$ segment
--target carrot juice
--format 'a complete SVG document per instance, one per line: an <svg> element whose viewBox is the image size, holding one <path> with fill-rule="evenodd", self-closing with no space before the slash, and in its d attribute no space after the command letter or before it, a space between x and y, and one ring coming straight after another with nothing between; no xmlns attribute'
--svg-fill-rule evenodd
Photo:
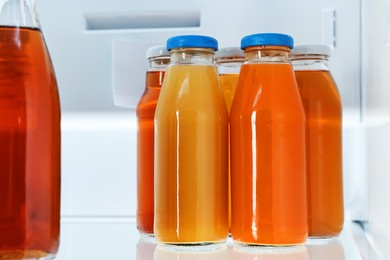
<svg viewBox="0 0 390 260"><path fill-rule="evenodd" d="M142 234L153 235L154 215L154 116L156 107L164 77L166 67L169 63L169 52L167 52L165 46L155 46L147 49L147 57L149 61L150 67L146 73L146 79L145 90L138 104L137 109L138 130L137 147L137 214L137 228Z"/></svg>
<svg viewBox="0 0 390 260"><path fill-rule="evenodd" d="M238 85L232 107L230 119L231 137L232 205L232 221L231 232L233 238L237 243L267 245L291 245L304 243L307 235L306 198L305 171L305 153L304 114L292 67L288 61L289 51L292 47L292 38L286 35L276 34L256 34L242 38L242 46L245 51L245 62L241 69ZM260 42L266 46L256 46Z"/></svg>
<svg viewBox="0 0 390 260"><path fill-rule="evenodd" d="M168 67L156 111L155 119L155 235L157 240L164 243L179 244L200 244L225 241L228 234L228 198L227 145L228 115L220 88L216 69L212 62L214 42L204 36L177 36L170 38L174 47L171 51L171 63ZM177 45L185 43L201 42L201 48L176 49ZM177 42L178 37L184 41ZM169 39L166 47L170 46Z"/></svg>
<svg viewBox="0 0 390 260"><path fill-rule="evenodd" d="M343 198L342 165L342 109L340 96L335 82L326 64L330 51L327 46L307 45L299 47L292 57L296 77L302 102L305 110L306 118L306 154L308 219L309 237L323 238L336 236L342 231L344 219ZM302 54L303 47L311 49L305 49Z"/></svg>

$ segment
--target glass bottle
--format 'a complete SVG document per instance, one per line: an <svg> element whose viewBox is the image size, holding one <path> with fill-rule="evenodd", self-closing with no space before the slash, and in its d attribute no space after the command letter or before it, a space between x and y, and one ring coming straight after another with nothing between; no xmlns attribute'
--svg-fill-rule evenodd
<svg viewBox="0 0 390 260"><path fill-rule="evenodd" d="M233 101L230 118L231 140L232 204L232 222L231 231L233 239L239 243L265 245L291 245L304 243L307 236L305 169L305 154L304 113L295 79L293 70L288 58L290 51L293 47L293 40L289 35L270 33L248 35L241 40L241 46L245 54L245 61L241 69L236 93Z"/></svg>
<svg viewBox="0 0 390 260"><path fill-rule="evenodd" d="M154 115L165 73L165 70L169 63L170 59L170 55L165 46L153 46L147 50L146 55L149 62L149 68L146 73L146 81L145 90L137 106L138 131L137 132L138 136L137 155L138 153L137 172L137 227L141 234L153 235L154 213Z"/></svg>
<svg viewBox="0 0 390 260"><path fill-rule="evenodd" d="M226 240L228 233L228 138L228 118L227 111L214 62L214 52L218 47L217 41L209 36L192 35L170 37L167 42L167 47L171 54L171 62L167 69L155 115L155 232L157 241L174 244L199 244L220 242Z"/></svg>
<svg viewBox="0 0 390 260"><path fill-rule="evenodd" d="M59 245L60 223L60 105L56 79L50 57L45 44L35 9L34 1L25 0L23 1L9 0L0 2L0 259L51 259L56 255Z"/></svg>
<svg viewBox="0 0 390 260"><path fill-rule="evenodd" d="M242 65L244 61L244 54L240 47L226 47L218 50L215 55L215 62L219 75L220 82L222 90L228 110L228 114L230 114L231 107L238 81L239 73ZM229 152L228 157L228 178L229 196L228 202L229 210L229 216L228 220L229 226L229 231L231 224L231 184L230 161L230 130L229 128L228 141Z"/></svg>
<svg viewBox="0 0 390 260"><path fill-rule="evenodd" d="M342 231L344 220L343 193L342 162L342 107L341 100L337 86L329 70L327 63L330 53L330 47L326 45L299 45L291 52L291 59L295 72L297 82L306 117L306 158L308 209L308 219L309 237L327 238L337 236Z"/></svg>
<svg viewBox="0 0 390 260"><path fill-rule="evenodd" d="M230 113L231 106L237 86L240 69L244 61L244 54L242 50L238 47L226 47L218 50L215 55L215 61L219 75L221 86L224 96L228 111Z"/></svg>

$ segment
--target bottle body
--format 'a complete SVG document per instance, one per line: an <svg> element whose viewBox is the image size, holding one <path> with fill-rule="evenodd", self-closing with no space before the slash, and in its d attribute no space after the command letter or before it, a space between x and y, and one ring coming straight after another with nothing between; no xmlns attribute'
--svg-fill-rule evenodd
<svg viewBox="0 0 390 260"><path fill-rule="evenodd" d="M176 244L195 244L212 243L224 241L228 234L228 215L227 136L228 119L227 112L219 84L217 70L211 62L199 63L204 59L203 55L210 57L210 53L203 54L201 50L195 50L192 54L191 49L180 51L171 51L171 64L168 66L155 116L155 237L160 242ZM190 61L179 58L187 55L192 57ZM172 63L173 58L178 61Z"/></svg>
<svg viewBox="0 0 390 260"><path fill-rule="evenodd" d="M150 68L146 73L146 81L145 90L137 106L137 123L138 128L137 135L137 207L137 227L141 234L153 235L154 215L154 116L164 77L166 67L169 63L169 54L164 54L163 56L153 57L149 57L150 64Z"/></svg>
<svg viewBox="0 0 390 260"><path fill-rule="evenodd" d="M56 254L59 244L60 220L60 105L56 79L49 55L46 48L42 34L39 28L11 26L0 26L0 54L2 61L0 65L0 199L0 235L0 258L33 258L43 259L51 257Z"/></svg>
<svg viewBox="0 0 390 260"><path fill-rule="evenodd" d="M309 237L322 238L333 237L339 235L343 227L344 219L343 196L342 165L342 109L340 96L335 82L327 67L325 59L310 59L293 61L298 86L304 108L306 117L306 156L308 209L308 219ZM317 63L315 68L311 67L313 62Z"/></svg>
<svg viewBox="0 0 390 260"><path fill-rule="evenodd" d="M268 245L291 245L304 243L307 236L304 138L304 114L291 64L287 60L288 51L284 48L276 46L266 47L252 47L245 50L246 60L241 69L239 81L230 116L231 137L232 185L232 224L231 231L233 239L238 243Z"/></svg>
<svg viewBox="0 0 390 260"><path fill-rule="evenodd" d="M239 75L242 64L244 61L244 53L240 48L236 47L228 47L218 50L215 60L216 65L218 70L221 87L224 96L229 116L232 104L238 82ZM230 158L230 126L228 132L228 193L228 207L229 215L228 219L229 227L229 231L230 233L231 219L231 172L230 167L231 163Z"/></svg>

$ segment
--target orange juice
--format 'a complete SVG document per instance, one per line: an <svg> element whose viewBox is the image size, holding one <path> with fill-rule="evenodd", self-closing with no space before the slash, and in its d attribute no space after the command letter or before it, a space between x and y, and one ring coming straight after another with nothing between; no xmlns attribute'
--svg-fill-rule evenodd
<svg viewBox="0 0 390 260"><path fill-rule="evenodd" d="M232 222L231 231L233 239L238 243L268 245L291 245L304 243L307 236L305 167L305 153L304 114L292 67L288 61L288 55L290 47L290 36L269 34L257 34L249 37L264 39L275 38L282 43L286 42L287 46L271 46L259 47L250 45L245 49L246 61L242 67L230 117L231 139L232 201Z"/></svg>
<svg viewBox="0 0 390 260"><path fill-rule="evenodd" d="M228 114L230 114L231 107L237 86L240 69L244 60L244 55L242 50L238 47L226 47L219 50L218 51L215 58L222 90L225 100L228 111ZM229 230L230 232L231 220L231 182L230 159L230 126L229 129L229 140L228 145L229 149L228 162L228 176L229 192L228 197L229 216L228 220L229 226Z"/></svg>
<svg viewBox="0 0 390 260"><path fill-rule="evenodd" d="M242 50L238 47L226 47L220 49L216 54L215 61L218 70L221 86L224 96L228 111L230 113L232 103L235 93L238 81L238 77L242 64L244 61L244 54Z"/></svg>
<svg viewBox="0 0 390 260"><path fill-rule="evenodd" d="M309 236L319 238L336 236L342 231L344 219L343 198L342 163L342 112L341 99L335 82L327 66L327 61L330 54L330 47L323 45L299 45L293 52L291 57L294 67L299 90L306 116L306 153L308 220Z"/></svg>
<svg viewBox="0 0 390 260"><path fill-rule="evenodd" d="M155 224L154 228L156 239L161 242L176 244L200 244L224 241L228 234L228 194L227 149L228 119L226 107L220 88L216 67L211 63L213 52L208 49L204 50L187 50L171 51L171 64L167 69L155 115ZM187 55L192 56L188 59L180 60ZM199 59L204 60L199 65ZM191 57L197 58L194 62Z"/></svg>
<svg viewBox="0 0 390 260"><path fill-rule="evenodd" d="M225 100L228 111L230 113L232 103L236 89L238 81L238 74L221 74L220 77L220 82L222 90Z"/></svg>
<svg viewBox="0 0 390 260"><path fill-rule="evenodd" d="M309 236L320 237L336 236L341 232L344 220L343 215L342 162L342 143L341 130L342 112L340 98L339 94L332 77L328 71L297 71L296 76L306 114L306 144L307 170L308 218Z"/></svg>

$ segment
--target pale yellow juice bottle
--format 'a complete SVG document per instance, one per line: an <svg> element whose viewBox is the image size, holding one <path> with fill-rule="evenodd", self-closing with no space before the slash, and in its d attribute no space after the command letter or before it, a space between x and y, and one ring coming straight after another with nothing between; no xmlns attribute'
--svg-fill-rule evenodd
<svg viewBox="0 0 390 260"><path fill-rule="evenodd" d="M237 85L240 71L242 65L244 61L244 52L238 47L226 47L219 49L216 53L215 58L215 62L219 75L220 82L222 90L228 111L228 114L230 114L231 107L236 90ZM230 130L228 136L228 151L229 149L228 158L228 182L229 186L228 197L228 204L229 218L228 216L229 229L230 231L231 217L231 183L230 160Z"/></svg>
<svg viewBox="0 0 390 260"><path fill-rule="evenodd" d="M202 244L222 242L226 240L228 233L228 116L215 65L213 63L214 52L217 48L217 41L211 37L186 35L173 37L167 40L167 47L171 53L171 63L168 67L155 113L155 224L154 228L157 241L172 244Z"/></svg>

